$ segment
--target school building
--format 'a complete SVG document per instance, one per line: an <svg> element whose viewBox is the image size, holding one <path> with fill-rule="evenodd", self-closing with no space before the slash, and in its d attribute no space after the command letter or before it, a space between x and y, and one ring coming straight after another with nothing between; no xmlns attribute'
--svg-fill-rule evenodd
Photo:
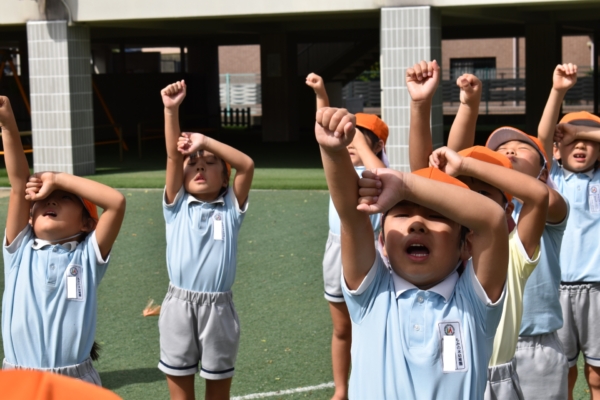
<svg viewBox="0 0 600 400"><path fill-rule="evenodd" d="M304 78L310 71L320 74L327 83L333 104L360 107L378 111L391 129L387 147L393 168L408 169L407 147L410 100L404 84L405 69L420 60L441 59L444 79L435 99L432 116L433 143L440 144L459 97L452 81L462 72L473 72L484 79L484 98L480 123L491 126L517 125L534 134L551 86L552 72L557 63L572 61L582 66L578 86L564 107L581 107L598 113L598 44L600 36L600 2L587 0L413 0L248 1L136 0L0 0L0 94L10 95L21 129L32 132L34 169L64 171L82 175L95 173L94 142L124 139L123 148L161 130L162 112L159 89L178 79L185 79L190 90L182 108L182 126L207 130L216 129L222 124L260 122L263 142L297 141L310 134L314 121L314 94L304 86ZM254 98L253 121L244 107L224 113L222 104L235 108L238 84Z"/></svg>

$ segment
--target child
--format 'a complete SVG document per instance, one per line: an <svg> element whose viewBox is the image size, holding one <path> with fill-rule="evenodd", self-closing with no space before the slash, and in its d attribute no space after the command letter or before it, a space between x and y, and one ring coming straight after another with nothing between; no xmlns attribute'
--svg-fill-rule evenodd
<svg viewBox="0 0 600 400"><path fill-rule="evenodd" d="M540 249L540 262L527 281L523 298L523 315L520 334L515 355L517 371L523 394L525 399L562 399L566 398L567 382L567 362L556 332L562 325L562 316L558 295L558 288L560 281L560 267L559 263L560 245L566 224L568 212L568 206L565 199L555 190L548 186L549 193L546 222ZM489 136L486 146L508 157L514 169L546 183L548 176L546 152L538 138L530 136L515 128L504 127L496 130ZM458 129L451 131L448 142L456 152L474 139L474 130ZM523 203L518 199L514 199L513 219L518 222L522 212ZM464 120L473 121L477 116L472 114ZM457 119L462 118L463 108L459 108Z"/></svg>
<svg viewBox="0 0 600 400"><path fill-rule="evenodd" d="M0 122L6 167L11 187L4 243L5 288L2 306L2 332L5 357L2 369L34 369L62 374L100 385L100 378L91 361L96 327L97 301L97 288L107 269L110 251L119 231L125 213L125 198L118 191L97 182L64 173L42 172L31 176L9 100L0 96ZM104 210L99 219L96 204Z"/></svg>
<svg viewBox="0 0 600 400"><path fill-rule="evenodd" d="M238 233L248 205L248 197L254 170L253 160L234 148L198 133L180 135L178 110L186 94L185 81L180 81L168 86L161 91L164 106L166 143L168 159L163 207L167 231L167 264L170 280L169 290L163 302L159 322L161 356L158 368L166 374L171 399L194 398L194 374L200 369L200 376L206 379L206 399L228 398L239 344L239 323L232 300L231 287L235 278ZM229 189L229 165L237 170L232 185Z"/></svg>
<svg viewBox="0 0 600 400"><path fill-rule="evenodd" d="M496 328L501 315L504 284L508 260L507 228L502 209L492 201L467 189L466 185L436 169L431 168L412 174L385 169L364 172L360 191L362 204L357 208L359 179L354 170L346 147L353 139L354 117L345 110L322 109L317 112L316 137L320 145L326 176L332 199L341 221L341 233L344 296L352 319L353 333L352 359L353 367L350 382L350 398L400 398L404 399L441 397L469 399L482 398L485 389L486 369ZM375 249L372 227L366 214L358 210L373 212L386 212L382 220L382 239L384 246L381 256ZM464 244L467 228L471 230L472 261L468 261L461 276L456 271L468 258ZM389 260L390 269L384 264L383 255Z"/></svg>
<svg viewBox="0 0 600 400"><path fill-rule="evenodd" d="M348 377L350 369L351 329L351 320L342 294L341 279L340 221L333 204L330 198L329 213L329 232L323 262L324 293L325 299L329 301L331 317L333 322L332 349L332 365L335 388L333 399L348 399ZM388 135L388 127L378 116L370 114L358 113L356 117L356 131L353 140L347 148L356 172L360 177L365 169L380 168L386 167L384 162L385 152L384 148ZM329 106L328 97L321 77L311 72L306 79L306 84L314 89L317 101L317 109ZM377 234L380 229L379 215L371 215L372 230Z"/></svg>
<svg viewBox="0 0 600 400"><path fill-rule="evenodd" d="M577 361L581 350L585 361L585 376L590 388L592 398L600 398L600 328L597 323L600 313L600 275L598 268L600 261L600 253L598 249L598 233L600 233L598 193L600 188L600 174L597 161L600 151L600 118L587 112L577 112L566 114L556 127L556 123L565 94L577 81L577 65L565 64L556 66L553 76L553 86L539 128L539 137L547 151L554 150L555 156L552 165L550 175L559 192L569 200L571 211L563 239L560 257L561 275L560 298L564 323L558 334L569 362L568 390L570 400L577 377ZM557 144L553 150L553 140Z"/></svg>
<svg viewBox="0 0 600 400"><path fill-rule="evenodd" d="M492 354L490 359L485 399L522 400L523 396L515 369L514 357L523 313L523 295L527 280L539 261L539 249L541 236L544 230L548 204L548 190L545 184L532 177L513 170L510 161L504 156L484 147L476 146L457 153L446 147L438 149L430 156L431 163L452 176L457 176L472 189L495 201L504 208L509 229L509 248L510 252L507 281L507 291L501 320L496 332ZM511 193L516 196L523 202L522 211L523 217L519 219L517 226L513 229L514 223L511 216L514 207Z"/></svg>

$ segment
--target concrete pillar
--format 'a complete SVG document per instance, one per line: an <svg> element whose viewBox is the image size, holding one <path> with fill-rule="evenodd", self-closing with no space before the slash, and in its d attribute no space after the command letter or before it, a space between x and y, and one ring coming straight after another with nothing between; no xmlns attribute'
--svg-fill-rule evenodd
<svg viewBox="0 0 600 400"><path fill-rule="evenodd" d="M262 116L263 142L287 142L297 140L299 132L298 123L297 97L296 95L299 79L297 75L297 44L284 33L273 33L261 35L261 72L262 94Z"/></svg>
<svg viewBox="0 0 600 400"><path fill-rule="evenodd" d="M91 78L89 29L81 26L68 27L66 21L38 21L27 23L27 34L30 78L34 171L54 170L79 175L86 175L95 173L94 132Z"/></svg>
<svg viewBox="0 0 600 400"><path fill-rule="evenodd" d="M187 60L187 71L191 76L189 82L191 86L188 90L188 103L185 109L188 115L205 114L208 118L206 122L201 122L202 124L212 128L218 128L220 124L219 72L218 51L218 45L207 43L205 44L196 44L188 47Z"/></svg>
<svg viewBox="0 0 600 400"><path fill-rule="evenodd" d="M410 171L408 152L408 145L410 114L410 97L405 84L405 70L420 60L437 60L441 63L441 19L439 10L426 6L423 7L398 7L381 9L381 86L382 94L381 99L382 119L389 125L390 135L386 147L390 162L390 167L401 171ZM443 117L441 87L435 95L433 101L431 123L434 148L441 146L443 142Z"/></svg>
<svg viewBox="0 0 600 400"><path fill-rule="evenodd" d="M562 40L559 26L540 15L539 20L528 22L525 29L526 44L525 49L525 68L526 128L527 134L537 136L537 128L551 89L553 72L557 64L562 63Z"/></svg>

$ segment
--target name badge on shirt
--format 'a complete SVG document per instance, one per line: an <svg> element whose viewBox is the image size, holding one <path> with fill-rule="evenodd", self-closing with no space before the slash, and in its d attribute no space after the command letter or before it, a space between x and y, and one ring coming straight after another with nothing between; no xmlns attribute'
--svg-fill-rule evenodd
<svg viewBox="0 0 600 400"><path fill-rule="evenodd" d="M213 239L215 240L222 241L223 239L223 223L221 213L215 213L213 217L213 231L214 235Z"/></svg>
<svg viewBox="0 0 600 400"><path fill-rule="evenodd" d="M83 275L83 270L81 266L77 265L69 265L67 269L66 281L67 285L67 299L77 301L84 301Z"/></svg>
<svg viewBox="0 0 600 400"><path fill-rule="evenodd" d="M438 323L438 327L441 340L443 373L464 372L468 370L466 362L462 337L460 322L456 321L443 321Z"/></svg>
<svg viewBox="0 0 600 400"><path fill-rule="evenodd" d="M600 213L600 184L593 184L589 185L589 211L592 213Z"/></svg>

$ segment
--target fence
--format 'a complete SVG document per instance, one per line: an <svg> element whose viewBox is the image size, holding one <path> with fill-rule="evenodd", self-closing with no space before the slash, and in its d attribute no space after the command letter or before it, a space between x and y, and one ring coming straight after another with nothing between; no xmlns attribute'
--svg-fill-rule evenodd
<svg viewBox="0 0 600 400"><path fill-rule="evenodd" d="M222 109L222 113L221 124L224 126L251 127L251 111L250 107L240 109L238 108L234 109L230 108L226 108Z"/></svg>

